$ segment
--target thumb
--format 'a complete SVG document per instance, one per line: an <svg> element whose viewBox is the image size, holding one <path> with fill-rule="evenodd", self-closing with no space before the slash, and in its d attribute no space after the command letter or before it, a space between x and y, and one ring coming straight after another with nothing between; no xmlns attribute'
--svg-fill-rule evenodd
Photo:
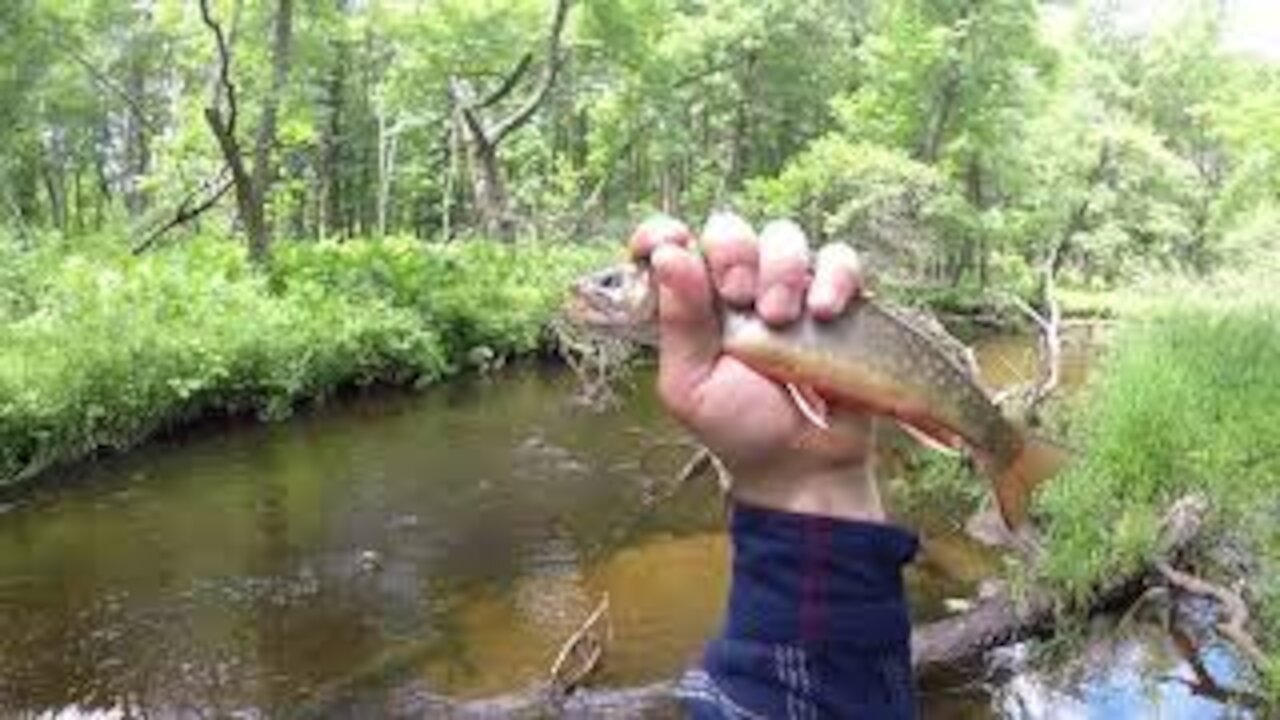
<svg viewBox="0 0 1280 720"><path fill-rule="evenodd" d="M678 417L688 417L695 412L697 404L697 389L711 373L721 352L720 323L716 312L708 269L700 257L688 249L672 244L663 244L654 250L650 259L659 292L659 323L660 349L658 390L663 400Z"/></svg>

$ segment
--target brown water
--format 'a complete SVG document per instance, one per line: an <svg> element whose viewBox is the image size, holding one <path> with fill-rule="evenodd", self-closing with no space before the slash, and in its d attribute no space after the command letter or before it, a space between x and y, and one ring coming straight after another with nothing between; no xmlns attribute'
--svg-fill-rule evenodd
<svg viewBox="0 0 1280 720"><path fill-rule="evenodd" d="M246 716L277 717L352 689L375 695L404 682L420 682L438 692L474 697L524 687L542 678L557 648L605 592L611 596L615 634L601 684L635 684L677 674L715 628L728 580L720 503L706 484L690 486L652 512L642 510L645 497L661 492L684 458L680 449L644 452L651 442L681 437L655 406L645 374L616 410L598 414L573 405L573 380L559 371L527 367L417 395L387 394L340 403L281 425L207 428L75 472L68 485L0 508L0 715L7 717ZM924 689L926 717L1202 717L1222 710L1171 679L1150 683L1153 672L1176 674L1190 666L1171 659L1167 633L1107 633L1108 647L1090 659L1093 672L1049 673L1013 653L981 672ZM996 561L938 520L948 518L906 518L926 527L926 554L908 575L917 620L943 615L947 598L965 598ZM996 340L982 345L981 357L997 383L1029 374L1035 354L1024 340ZM1084 370L1083 351L1068 353L1066 380L1077 383Z"/></svg>

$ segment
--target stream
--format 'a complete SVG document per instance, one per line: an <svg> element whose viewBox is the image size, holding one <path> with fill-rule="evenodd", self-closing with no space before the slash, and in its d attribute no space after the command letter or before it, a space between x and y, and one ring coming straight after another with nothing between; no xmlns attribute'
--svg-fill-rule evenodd
<svg viewBox="0 0 1280 720"><path fill-rule="evenodd" d="M653 398L651 374L639 370L615 407L600 413L574 404L576 379L559 368L525 365L418 393L374 391L303 413L285 424L218 421L164 438L133 452L63 472L56 483L0 506L0 716L17 718L282 717L341 693L380 694L409 679L446 694L474 698L525 688L544 676L555 653L605 592L611 599L615 639L596 685L634 685L676 675L716 627L729 576L722 507L709 483L693 484L646 512L644 500L662 493L688 454ZM1239 675L1233 656L1212 644L1189 657L1183 637L1165 630L1154 607L1088 627L1084 650L1064 659L1035 657L1027 645L1001 650L988 665L922 687L922 713L929 718L1239 717L1194 683L1204 669L1223 682ZM944 616L948 599L972 597L978 581L998 571L1000 561L954 528L961 521L936 508L903 520L924 530L926 552L907 574L915 619ZM1036 351L1027 339L1000 337L979 344L980 359L990 382L1000 385L1031 373ZM1087 342L1068 343L1064 371L1067 386L1079 386L1087 367Z"/></svg>

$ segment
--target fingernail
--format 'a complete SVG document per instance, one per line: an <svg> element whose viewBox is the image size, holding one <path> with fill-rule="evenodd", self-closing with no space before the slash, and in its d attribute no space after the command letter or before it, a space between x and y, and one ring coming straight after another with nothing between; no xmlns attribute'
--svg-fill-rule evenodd
<svg viewBox="0 0 1280 720"><path fill-rule="evenodd" d="M719 290L724 299L732 305L746 305L751 303L755 297L757 278L754 268L743 265L735 265L726 271L721 281Z"/></svg>
<svg viewBox="0 0 1280 720"><path fill-rule="evenodd" d="M757 310L762 319L771 324L783 324L793 322L799 317L802 307L802 299L799 293L784 285L776 285L767 289L757 303Z"/></svg>
<svg viewBox="0 0 1280 720"><path fill-rule="evenodd" d="M703 236L745 237L751 233L750 226L739 216L731 212L721 210L710 213L703 230Z"/></svg>

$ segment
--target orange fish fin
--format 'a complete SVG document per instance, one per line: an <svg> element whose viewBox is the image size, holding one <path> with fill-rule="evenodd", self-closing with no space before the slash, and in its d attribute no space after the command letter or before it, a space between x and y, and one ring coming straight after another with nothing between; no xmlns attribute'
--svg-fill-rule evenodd
<svg viewBox="0 0 1280 720"><path fill-rule="evenodd" d="M897 425L907 434L919 443L927 448L953 457L960 455L959 450L952 445L910 424L903 421L898 421Z"/></svg>
<svg viewBox="0 0 1280 720"><path fill-rule="evenodd" d="M1039 485L1059 471L1069 459L1070 455L1067 449L1046 440L1025 434L1022 447L1014 459L995 481L995 493L1000 515L1009 529L1016 533L1026 526L1032 494Z"/></svg>
<svg viewBox="0 0 1280 720"><path fill-rule="evenodd" d="M822 430L831 430L828 402L812 387L807 385L798 385L794 383L786 383L786 387L794 403L803 416L811 423Z"/></svg>

